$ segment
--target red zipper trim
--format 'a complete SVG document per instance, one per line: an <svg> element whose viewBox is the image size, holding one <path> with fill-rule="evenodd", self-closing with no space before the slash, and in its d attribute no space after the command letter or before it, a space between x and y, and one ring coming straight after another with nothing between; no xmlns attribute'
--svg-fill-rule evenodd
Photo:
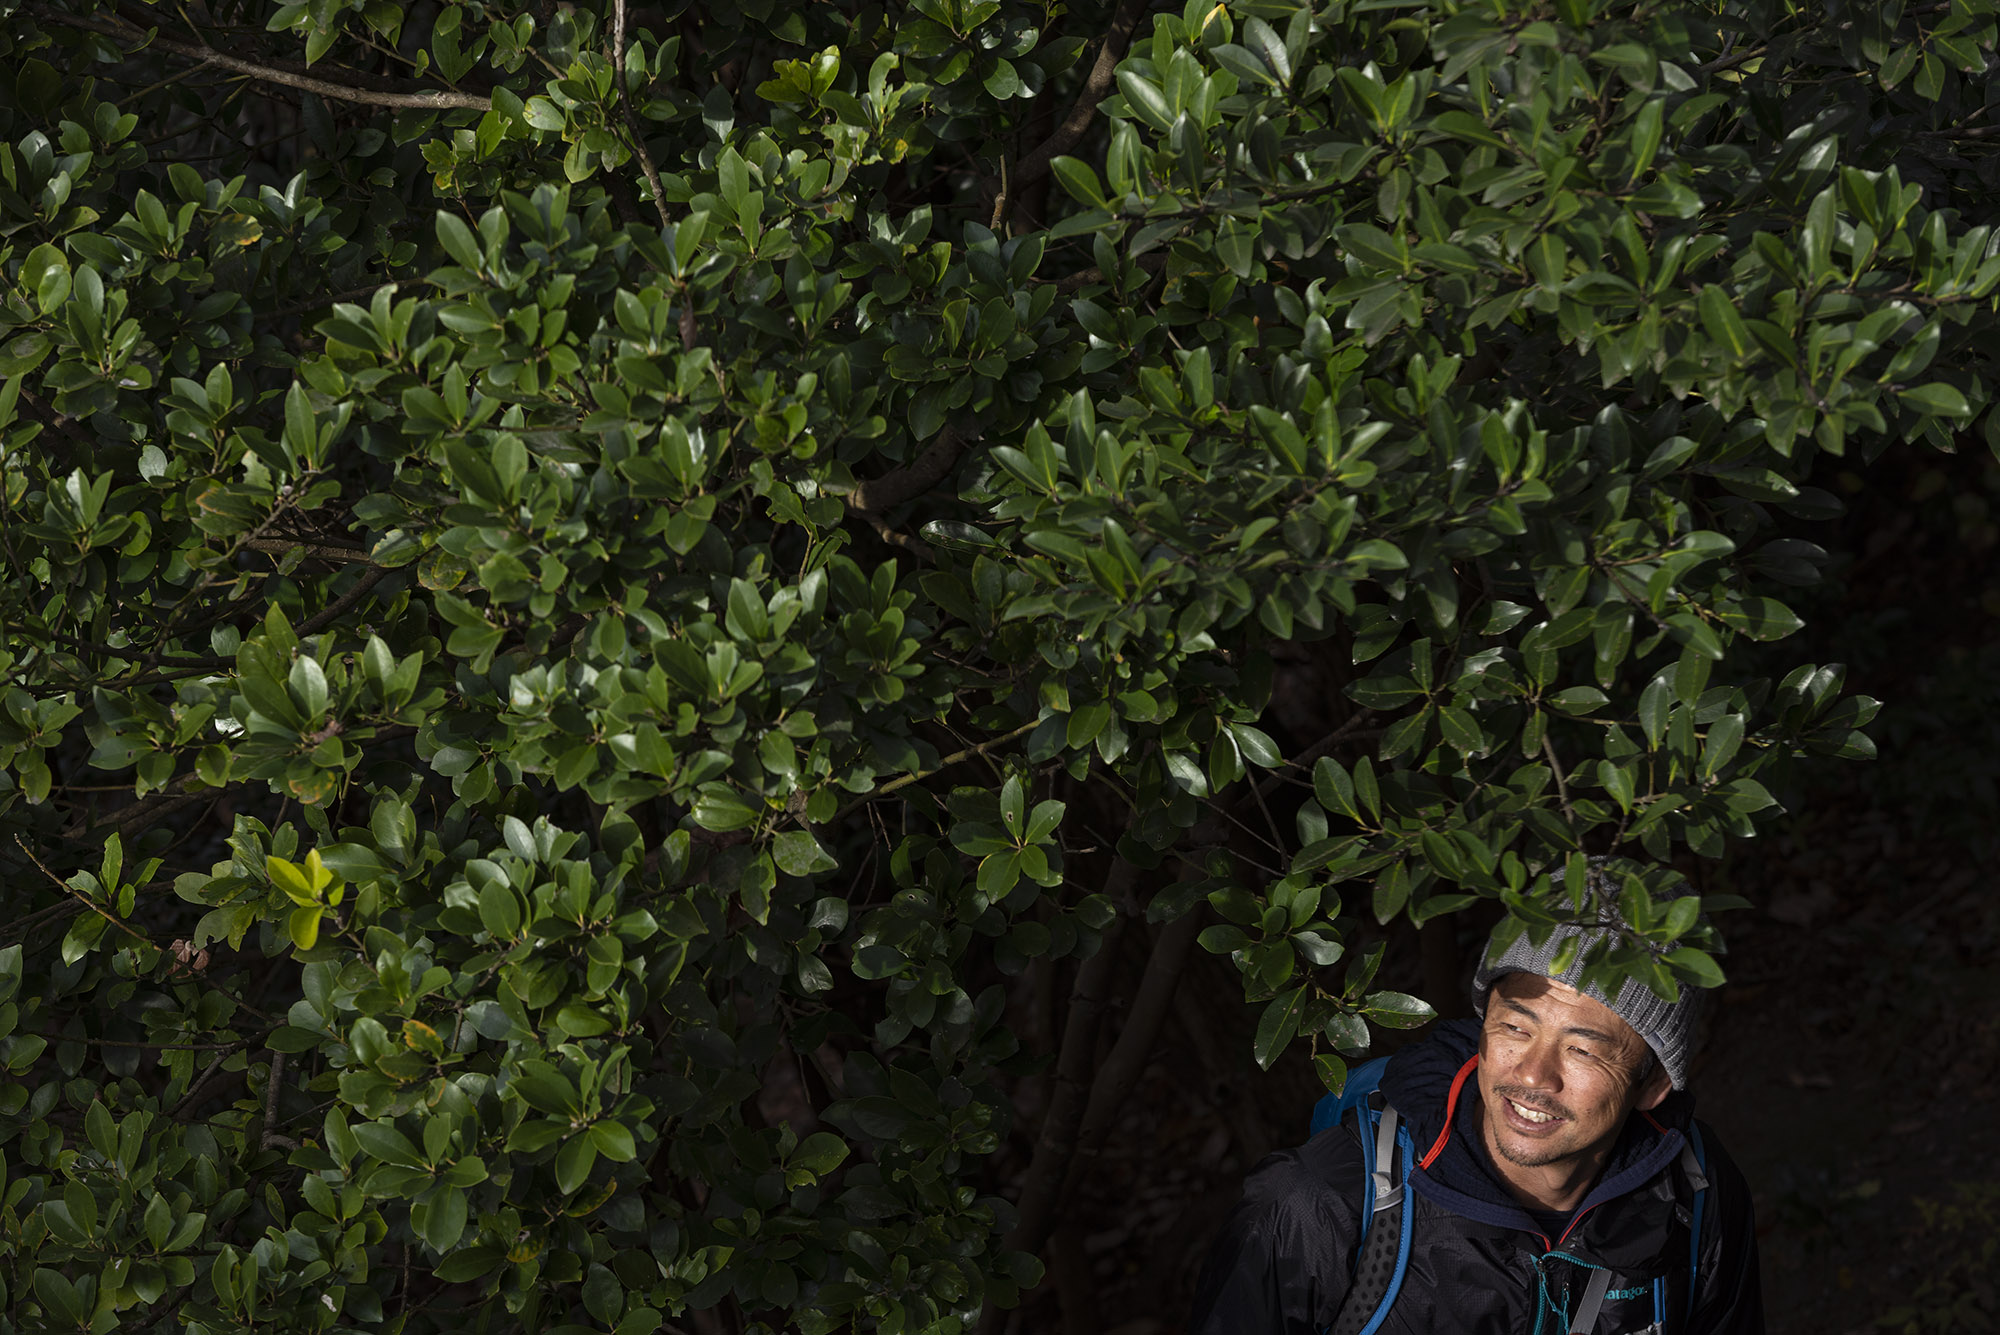
<svg viewBox="0 0 2000 1335"><path fill-rule="evenodd" d="M1443 1127L1432 1146L1419 1162L1419 1168L1428 1169L1441 1153L1448 1141L1455 1118L1455 1109L1463 1087L1468 1077L1479 1064L1480 1057L1475 1053L1458 1071L1449 1090Z"/></svg>
<svg viewBox="0 0 2000 1335"><path fill-rule="evenodd" d="M1557 1241L1556 1246L1561 1246L1575 1229L1583 1217L1596 1207L1592 1205L1574 1215L1562 1235ZM1555 1249L1545 1247L1546 1251Z"/></svg>

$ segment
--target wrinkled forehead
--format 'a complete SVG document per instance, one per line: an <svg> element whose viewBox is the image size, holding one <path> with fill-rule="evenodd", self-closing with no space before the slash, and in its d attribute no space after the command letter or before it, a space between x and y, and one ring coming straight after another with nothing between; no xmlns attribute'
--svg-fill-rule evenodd
<svg viewBox="0 0 2000 1335"><path fill-rule="evenodd" d="M1494 981L1487 1009L1488 1016L1521 1008L1531 1012L1540 1023L1564 1030L1582 1030L1603 1036L1619 1046L1636 1050L1645 1046L1643 1038L1615 1011L1597 999L1580 992L1567 984L1532 973L1512 972Z"/></svg>

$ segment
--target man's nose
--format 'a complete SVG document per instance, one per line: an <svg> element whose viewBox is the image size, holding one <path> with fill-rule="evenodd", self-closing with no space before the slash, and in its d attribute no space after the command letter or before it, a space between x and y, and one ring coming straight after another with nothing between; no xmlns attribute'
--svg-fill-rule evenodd
<svg viewBox="0 0 2000 1335"><path fill-rule="evenodd" d="M1562 1084L1557 1044L1534 1041L1521 1054L1514 1071L1515 1082L1528 1087L1555 1091L1560 1089Z"/></svg>

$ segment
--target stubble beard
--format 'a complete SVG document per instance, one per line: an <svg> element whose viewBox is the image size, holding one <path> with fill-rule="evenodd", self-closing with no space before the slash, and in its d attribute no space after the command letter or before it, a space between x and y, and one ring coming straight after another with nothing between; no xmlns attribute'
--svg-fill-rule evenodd
<svg viewBox="0 0 2000 1335"><path fill-rule="evenodd" d="M1494 1126L1489 1136L1489 1146L1508 1162L1520 1167L1539 1168L1573 1156L1574 1151L1571 1142L1573 1135L1566 1135L1550 1141L1537 1141L1520 1144L1512 1142L1503 1123ZM1573 1131L1576 1121L1568 1109L1557 1106L1542 1107L1539 1100L1509 1096L1505 1090L1496 1088L1493 1093L1496 1099L1508 1099L1539 1112L1545 1112L1564 1119ZM1488 1114L1496 1119L1501 1115L1496 1111Z"/></svg>
<svg viewBox="0 0 2000 1335"><path fill-rule="evenodd" d="M1570 1156L1566 1147L1539 1143L1532 1149L1516 1146L1496 1135L1493 1146L1502 1157L1518 1167L1537 1168L1549 1165Z"/></svg>

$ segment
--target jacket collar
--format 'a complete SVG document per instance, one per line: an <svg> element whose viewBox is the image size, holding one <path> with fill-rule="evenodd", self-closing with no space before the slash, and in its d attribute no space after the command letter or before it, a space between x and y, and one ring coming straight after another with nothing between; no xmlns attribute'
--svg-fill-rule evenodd
<svg viewBox="0 0 2000 1335"><path fill-rule="evenodd" d="M1653 1255L1664 1242L1674 1197L1664 1173L1681 1153L1692 1112L1692 1098L1677 1090L1655 1110L1628 1119L1598 1182L1570 1216L1564 1231L1554 1237L1509 1194L1476 1134L1478 1022L1461 1020L1440 1023L1431 1037L1400 1051L1389 1060L1380 1084L1385 1097L1409 1125L1421 1164L1410 1175L1416 1191L1461 1217L1493 1228L1523 1231L1542 1239L1544 1250L1585 1248L1610 1264L1638 1264ZM1596 1207L1631 1196L1636 1208L1605 1211Z"/></svg>

